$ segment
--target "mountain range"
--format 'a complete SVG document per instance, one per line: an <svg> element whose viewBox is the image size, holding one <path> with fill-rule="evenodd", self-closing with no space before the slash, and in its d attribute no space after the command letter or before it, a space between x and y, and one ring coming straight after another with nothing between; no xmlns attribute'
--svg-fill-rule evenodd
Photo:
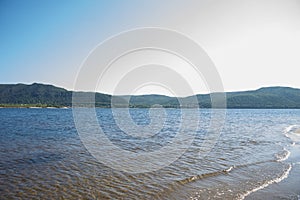
<svg viewBox="0 0 300 200"><path fill-rule="evenodd" d="M38 83L34 83L29 85L25 84L0 84L0 107L30 107L34 106L43 107L72 107L72 99L73 91L71 91L51 85L47 85ZM249 108L258 109L263 108L278 109L291 108L300 109L300 89L285 87L266 87L255 90L238 92L226 92L227 108ZM143 107L147 108L153 106L154 104L158 104L164 107L175 108L180 107L179 102L180 98L172 97L161 95L139 95L135 96L131 96L129 103L130 107ZM111 95L100 93L95 93L95 106L104 108L111 107ZM211 94L198 94L197 97L199 103L199 107L204 108L211 108ZM129 96L115 96L119 107L124 107L126 103L123 99ZM190 97L180 97L187 102ZM193 107L196 105L184 105L187 107Z"/></svg>

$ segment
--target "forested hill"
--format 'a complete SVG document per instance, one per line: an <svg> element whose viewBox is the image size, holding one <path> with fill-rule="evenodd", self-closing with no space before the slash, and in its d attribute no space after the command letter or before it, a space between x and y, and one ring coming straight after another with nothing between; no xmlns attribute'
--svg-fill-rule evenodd
<svg viewBox="0 0 300 200"><path fill-rule="evenodd" d="M49 106L60 107L66 106L68 107L72 106L72 92L65 89L56 87L52 85L48 85L35 83L30 85L22 84L0 84L0 107L27 107L34 106L51 107ZM300 108L300 89L285 87L267 87L256 90L239 92L232 92L226 93L227 101L227 107L230 108ZM177 98L160 95L141 95L139 96L132 96L130 100L130 107L149 107L155 104L159 104L165 107L180 107ZM96 93L95 98L97 108L98 107L110 107L111 103L111 96L106 94ZM197 97L201 108L210 108L211 104L210 95L208 94L204 95L200 94ZM123 96L118 96L117 101L120 107L124 106Z"/></svg>
<svg viewBox="0 0 300 200"><path fill-rule="evenodd" d="M22 84L0 84L0 105L11 106L15 105L22 106L21 104L35 106L48 106L61 107L65 106L69 107L72 106L72 92L62 88L56 87L52 85L48 85L36 83L30 85ZM96 102L104 107L109 107L112 96L104 94L98 93L96 95Z"/></svg>

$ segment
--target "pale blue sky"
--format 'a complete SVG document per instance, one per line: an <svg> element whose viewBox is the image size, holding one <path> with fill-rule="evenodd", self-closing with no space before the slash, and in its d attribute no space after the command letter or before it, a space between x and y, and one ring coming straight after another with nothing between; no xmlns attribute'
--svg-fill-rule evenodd
<svg viewBox="0 0 300 200"><path fill-rule="evenodd" d="M300 0L272 0L218 1L214 0L198 1L186 1L132 0L124 1L120 0L100 1L92 0L86 1L72 0L36 1L0 0L0 83L30 83L37 82L48 83L67 88L72 89L79 67L90 51L102 41L109 37L122 31L134 28L152 26L173 29L187 35L201 45L212 59L220 73L226 91L253 89L263 86L279 85L296 87L300 88L299 74L300 30Z"/></svg>

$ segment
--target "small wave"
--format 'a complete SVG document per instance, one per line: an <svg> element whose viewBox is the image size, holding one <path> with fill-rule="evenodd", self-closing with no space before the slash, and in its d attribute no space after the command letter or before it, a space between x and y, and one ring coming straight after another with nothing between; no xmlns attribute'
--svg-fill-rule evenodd
<svg viewBox="0 0 300 200"><path fill-rule="evenodd" d="M290 134L292 129L298 125L291 125L289 126L286 128L285 127L283 134L284 132L284 136L290 139L292 138L288 135Z"/></svg>
<svg viewBox="0 0 300 200"><path fill-rule="evenodd" d="M228 173L235 167L232 166L227 169L223 170L223 171Z"/></svg>
<svg viewBox="0 0 300 200"><path fill-rule="evenodd" d="M298 125L292 125L288 126L287 128L285 128L284 132L287 133L291 132L292 129Z"/></svg>
<svg viewBox="0 0 300 200"><path fill-rule="evenodd" d="M291 146L295 146L299 141L300 143L300 125L290 125L292 126L288 126L284 131L284 133L285 137L289 138L291 141Z"/></svg>
<svg viewBox="0 0 300 200"><path fill-rule="evenodd" d="M277 162L282 162L289 158L289 157L291 153L290 151L289 151L285 148L284 147L283 153L279 154L276 155L277 159Z"/></svg>
<svg viewBox="0 0 300 200"><path fill-rule="evenodd" d="M206 178L216 176L223 174L228 174L234 167L235 166L230 166L229 168L222 170L214 172L206 173L198 175L192 176L188 178L178 181L181 184L185 184L196 181L197 180Z"/></svg>
<svg viewBox="0 0 300 200"><path fill-rule="evenodd" d="M290 163L289 166L280 177L270 180L266 182L260 186L251 190L246 192L246 193L241 195L239 199L242 200L246 197L252 193L265 188L274 183L278 183L287 178L292 168L292 166Z"/></svg>
<svg viewBox="0 0 300 200"><path fill-rule="evenodd" d="M290 136L288 134L292 133L297 134L299 134L300 132L300 125L290 125L292 126L287 126L289 127L285 128L284 133L288 138Z"/></svg>
<svg viewBox="0 0 300 200"><path fill-rule="evenodd" d="M277 160L264 160L266 161L261 161L250 163L243 164L239 165L230 166L229 168L218 171L207 173L202 174L189 177L182 180L176 181L182 184L186 184L192 182L197 181L197 180L206 178L220 175L225 174L227 174L233 170L233 169L238 168L242 168L250 166L257 165L264 163L271 162L277 162Z"/></svg>
<svg viewBox="0 0 300 200"><path fill-rule="evenodd" d="M295 144L297 143L293 142L292 141L291 146L295 146Z"/></svg>

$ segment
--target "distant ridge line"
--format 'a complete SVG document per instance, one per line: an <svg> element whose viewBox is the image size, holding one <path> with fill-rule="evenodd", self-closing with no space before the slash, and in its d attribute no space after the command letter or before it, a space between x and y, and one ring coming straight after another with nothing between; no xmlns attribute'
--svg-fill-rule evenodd
<svg viewBox="0 0 300 200"><path fill-rule="evenodd" d="M36 83L30 84L25 84L20 83L16 84L0 84L0 107L72 107L72 97L73 91L47 84ZM300 109L300 89L281 86L273 86L271 87L263 87L256 90L241 91L235 92L226 92L227 108L238 108L261 109ZM191 96L185 97L173 97L156 94L148 94L144 95L137 95L131 96L130 103L130 107L137 108L149 108L155 104L159 104L167 108L179 108L180 106L178 99L183 99L188 102L188 101ZM111 94L95 93L95 106L98 107L109 108L111 104ZM196 94L199 104L197 105L186 105L183 107L190 107L211 108L211 103L210 94ZM119 96L115 96L120 107L126 107L126 104L124 100L125 95L121 95Z"/></svg>

